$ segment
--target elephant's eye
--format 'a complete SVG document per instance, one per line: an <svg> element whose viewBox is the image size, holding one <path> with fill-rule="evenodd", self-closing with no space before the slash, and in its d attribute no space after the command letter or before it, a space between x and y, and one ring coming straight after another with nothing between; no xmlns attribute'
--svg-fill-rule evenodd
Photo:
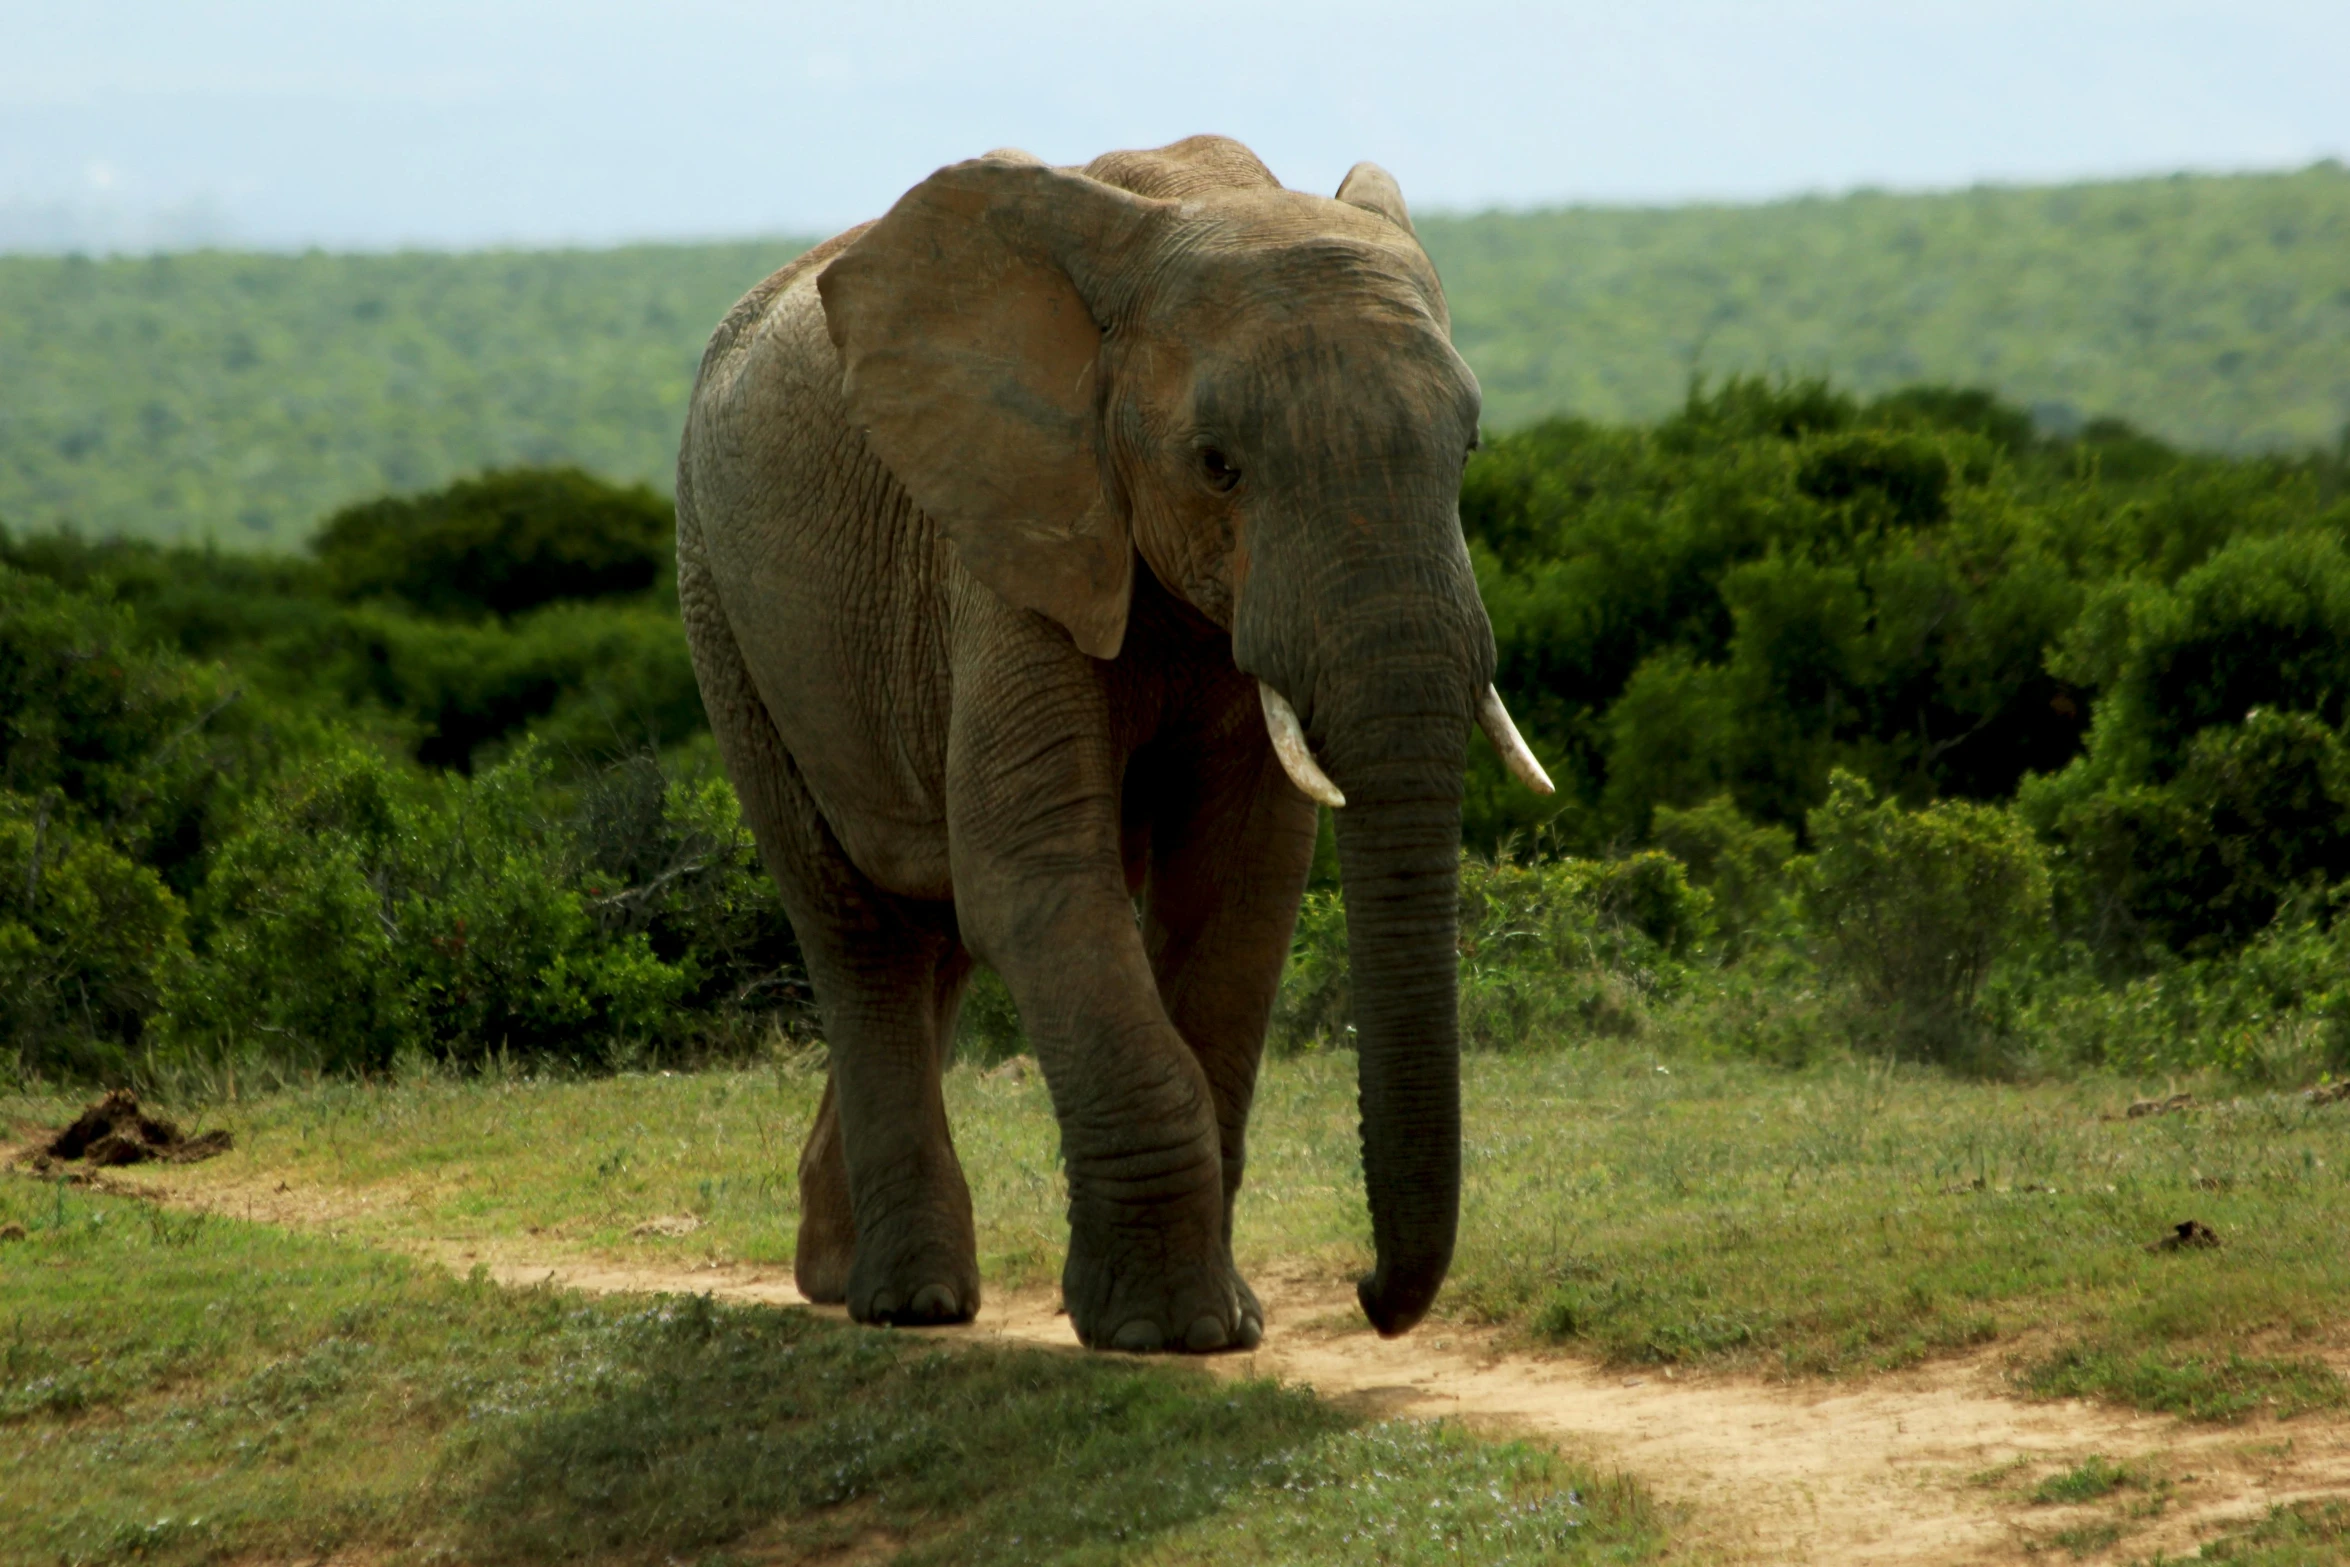
<svg viewBox="0 0 2350 1567"><path fill-rule="evenodd" d="M1210 486L1220 492L1230 492L1237 484L1241 476L1238 468L1232 465L1223 452L1213 447L1201 449L1199 454L1202 474Z"/></svg>

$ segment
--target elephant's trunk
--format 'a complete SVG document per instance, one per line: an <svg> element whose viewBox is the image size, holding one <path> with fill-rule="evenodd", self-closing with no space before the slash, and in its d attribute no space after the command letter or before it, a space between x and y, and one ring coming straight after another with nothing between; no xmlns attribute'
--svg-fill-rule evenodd
<svg viewBox="0 0 2350 1567"><path fill-rule="evenodd" d="M1394 704L1368 718L1329 713L1330 752L1350 803L1334 814L1347 917L1365 1179L1377 1252L1376 1270L1357 1286L1365 1314L1383 1336L1404 1333L1426 1313L1448 1271L1456 1236L1461 1171L1457 978L1458 861L1467 716L1462 692L1451 699ZM1439 683L1447 690L1463 684L1456 664Z"/></svg>
<svg viewBox="0 0 2350 1567"><path fill-rule="evenodd" d="M1411 483L1409 429L1387 454L1355 462L1359 488L1307 497L1296 513L1321 525L1264 527L1235 624L1235 660L1287 701L1330 787L1346 803L1333 809L1346 910L1365 1180L1378 1258L1358 1292L1368 1319L1384 1336L1406 1332L1429 1310L1449 1268L1457 1231L1461 1172L1457 954L1459 848L1467 735L1492 676L1493 643L1454 509L1452 482Z"/></svg>

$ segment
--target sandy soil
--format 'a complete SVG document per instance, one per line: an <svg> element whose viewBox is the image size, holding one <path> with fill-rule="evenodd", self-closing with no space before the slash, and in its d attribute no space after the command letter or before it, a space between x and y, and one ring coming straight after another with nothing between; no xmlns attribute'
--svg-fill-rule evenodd
<svg viewBox="0 0 2350 1567"><path fill-rule="evenodd" d="M2313 1416L2219 1428L2077 1401L2037 1402L2006 1397L2002 1369L2012 1347L1876 1378L1834 1383L1777 1383L1746 1376L1663 1371L1634 1374L1506 1347L1494 1332L1437 1324L1391 1342L1370 1333L1342 1282L1299 1277L1253 1280L1269 1312L1268 1338L1260 1350L1206 1361L1218 1375L1274 1375L1383 1416L1451 1417L1495 1433L1525 1436L1634 1474L1685 1515L1677 1534L1689 1558L1775 1564L1979 1564L2074 1559L2053 1537L2068 1527L2108 1519L2124 1529L2117 1542L2080 1560L2116 1563L2192 1554L2201 1540L2288 1501L2350 1494L2350 1421ZM615 1256L587 1260L523 1244L427 1241L415 1249L460 1272L481 1266L502 1284L613 1293L691 1292L740 1303L807 1307L784 1268ZM268 1222L328 1229L397 1196L209 1184L201 1192L175 1190L169 1173L145 1168L100 1176L102 1187ZM1011 1342L1080 1351L1051 1293L992 1295L974 1326L922 1331L945 1342ZM2029 1504L2036 1481L2093 1455L2138 1463L2170 1487L2159 1510L2137 1489L2079 1508ZM647 1222L642 1235L677 1235L682 1220Z"/></svg>

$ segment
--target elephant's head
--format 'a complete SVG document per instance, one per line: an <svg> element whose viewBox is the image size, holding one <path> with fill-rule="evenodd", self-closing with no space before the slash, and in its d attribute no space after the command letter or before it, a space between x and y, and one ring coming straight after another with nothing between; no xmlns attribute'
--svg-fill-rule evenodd
<svg viewBox="0 0 2350 1567"><path fill-rule="evenodd" d="M1007 152L939 170L833 261L818 280L854 420L914 501L952 536L967 568L1009 601L1053 617L1093 657L1119 654L1137 554L1163 583L1231 633L1236 664L1259 680L1272 742L1299 789L1336 810L1351 946L1366 1177L1379 1260L1359 1296L1381 1332L1403 1332L1426 1311L1449 1265L1458 1214L1459 1136L1455 931L1462 772L1468 725L1480 721L1524 777L1541 777L1492 691L1493 642L1461 535L1456 494L1480 415L1477 381L1450 345L1443 293L1390 176L1359 164L1331 200L1284 190L1244 147L1198 137L1154 153L1113 154L1076 173Z"/></svg>

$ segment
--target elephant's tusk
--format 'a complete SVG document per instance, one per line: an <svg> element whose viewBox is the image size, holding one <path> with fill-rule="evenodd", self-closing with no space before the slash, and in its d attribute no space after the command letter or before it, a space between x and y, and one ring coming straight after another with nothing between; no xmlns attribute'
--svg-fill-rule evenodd
<svg viewBox="0 0 2350 1567"><path fill-rule="evenodd" d="M1540 795L1552 795L1555 791L1554 784L1524 741L1495 688L1489 684L1479 703L1478 720L1510 773L1519 781Z"/></svg>
<svg viewBox="0 0 2350 1567"><path fill-rule="evenodd" d="M1270 686L1260 681L1261 703L1272 745L1287 775L1299 790L1317 803L1336 809L1346 805L1345 797L1314 760L1299 718L1291 704Z"/></svg>

